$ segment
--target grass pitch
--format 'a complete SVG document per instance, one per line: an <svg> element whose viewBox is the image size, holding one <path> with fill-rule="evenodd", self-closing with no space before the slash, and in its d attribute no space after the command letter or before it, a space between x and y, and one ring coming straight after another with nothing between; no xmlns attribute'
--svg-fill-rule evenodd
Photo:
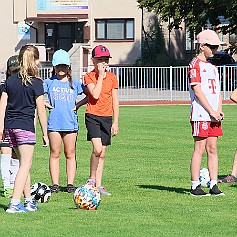
<svg viewBox="0 0 237 237"><path fill-rule="evenodd" d="M63 236L169 236L236 236L237 225L235 219L237 211L237 184L219 184L220 189L227 195L220 197L193 197L189 196L190 182L189 166L193 147L193 140L191 136L191 128L189 124L189 105L177 105L173 106L120 107L120 134L112 139L112 146L108 147L103 178L103 184L113 195L109 197L102 196L101 203L97 211L76 210L73 200L73 195L65 192L53 194L48 203L38 203L41 210L34 213L16 214L9 214L4 212L10 199L0 197L0 236L42 236L46 237ZM219 169L219 175L223 176L230 172L236 145L237 106L231 105L224 105L225 119L223 123L224 136L218 139ZM77 144L77 159L78 165L75 186L84 184L89 174L89 159L92 148L90 142L86 142L86 130L84 124L84 107L78 111L80 128ZM32 183L41 182L51 185L48 166L49 150L41 147L41 135L39 127L37 131L38 142L35 148L35 154L31 173ZM61 161L60 186L66 187L65 158L62 154ZM202 167L207 167L205 155L203 158Z"/></svg>

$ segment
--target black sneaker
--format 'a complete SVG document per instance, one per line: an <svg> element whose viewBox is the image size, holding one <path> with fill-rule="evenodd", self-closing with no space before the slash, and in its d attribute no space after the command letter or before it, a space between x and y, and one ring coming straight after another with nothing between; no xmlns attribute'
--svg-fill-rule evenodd
<svg viewBox="0 0 237 237"><path fill-rule="evenodd" d="M199 185L195 188L197 189L192 189L192 186L191 188L190 195L193 196L210 196L210 194L203 191L201 187L201 185Z"/></svg>
<svg viewBox="0 0 237 237"><path fill-rule="evenodd" d="M66 188L67 192L70 193L74 193L76 189L72 184L68 184Z"/></svg>
<svg viewBox="0 0 237 237"><path fill-rule="evenodd" d="M51 192L57 193L61 190L60 189L59 185L55 184L54 185L50 187Z"/></svg>
<svg viewBox="0 0 237 237"><path fill-rule="evenodd" d="M219 196L221 196L226 195L224 193L220 191L217 185L216 184L210 189L209 193L212 195Z"/></svg>
<svg viewBox="0 0 237 237"><path fill-rule="evenodd" d="M237 177L236 177L233 175L230 174L228 175L224 178L220 180L218 180L218 182L223 183L230 183L237 182Z"/></svg>

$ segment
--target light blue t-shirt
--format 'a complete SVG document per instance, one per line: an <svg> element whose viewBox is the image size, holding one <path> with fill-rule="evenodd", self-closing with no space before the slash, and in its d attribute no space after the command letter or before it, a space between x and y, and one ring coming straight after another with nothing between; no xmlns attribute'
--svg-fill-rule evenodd
<svg viewBox="0 0 237 237"><path fill-rule="evenodd" d="M56 76L46 79L44 83L44 93L48 94L49 104L55 108L50 110L48 120L48 130L53 131L78 131L78 117L76 111L73 111L74 106L75 108L77 96L84 91L84 85L80 81L76 79L72 79L72 85L74 89L71 88L68 81L64 82L60 81Z"/></svg>

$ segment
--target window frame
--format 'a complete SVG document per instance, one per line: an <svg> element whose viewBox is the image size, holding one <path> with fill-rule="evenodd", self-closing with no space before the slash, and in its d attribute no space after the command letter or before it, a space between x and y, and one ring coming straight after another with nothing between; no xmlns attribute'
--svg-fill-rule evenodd
<svg viewBox="0 0 237 237"><path fill-rule="evenodd" d="M106 19L102 18L104 19L95 19L95 41L134 41L135 39L135 19L133 18L116 18L110 19L112 18ZM123 23L124 25L123 34L123 38L113 39L109 39L108 36L108 24L111 23L117 23L115 22L119 23ZM132 34L133 36L132 38L128 38L127 35L127 25L131 20L133 24L133 30ZM104 23L104 37L98 37L98 23L100 22Z"/></svg>

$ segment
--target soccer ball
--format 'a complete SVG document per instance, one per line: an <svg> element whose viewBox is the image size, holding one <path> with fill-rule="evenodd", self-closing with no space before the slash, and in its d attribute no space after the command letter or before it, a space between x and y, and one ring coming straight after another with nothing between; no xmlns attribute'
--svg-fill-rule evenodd
<svg viewBox="0 0 237 237"><path fill-rule="evenodd" d="M206 187L210 188L208 187L210 187L210 179L209 172L208 168L202 168L200 171L199 180L201 184L201 186Z"/></svg>
<svg viewBox="0 0 237 237"><path fill-rule="evenodd" d="M75 204L78 209L92 210L96 210L98 207L101 201L100 194L99 190L95 187L86 184L86 185L79 186L75 191L74 194L74 200Z"/></svg>
<svg viewBox="0 0 237 237"><path fill-rule="evenodd" d="M31 186L31 197L37 201L38 202L42 203L46 202L50 199L51 195L51 191L49 187L44 183L40 182L36 183Z"/></svg>

